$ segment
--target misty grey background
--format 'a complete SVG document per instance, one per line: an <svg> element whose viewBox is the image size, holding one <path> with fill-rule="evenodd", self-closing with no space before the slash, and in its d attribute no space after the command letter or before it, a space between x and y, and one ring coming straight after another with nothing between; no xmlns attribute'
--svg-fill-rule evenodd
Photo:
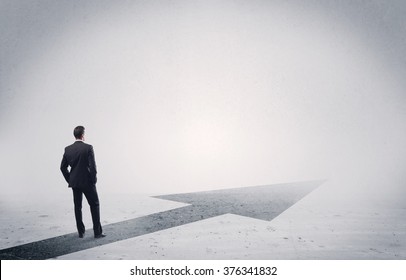
<svg viewBox="0 0 406 280"><path fill-rule="evenodd" d="M47 197L67 191L59 166L64 147L73 142L72 130L78 124L86 126L86 141L94 145L99 174L98 188L101 192L170 193L226 188L313 179L328 179L323 196L333 198L338 194L348 197L372 194L404 201L406 138L405 124L406 54L406 2L402 1L2 1L0 5L0 153L1 190L4 199L6 195L47 193Z"/></svg>

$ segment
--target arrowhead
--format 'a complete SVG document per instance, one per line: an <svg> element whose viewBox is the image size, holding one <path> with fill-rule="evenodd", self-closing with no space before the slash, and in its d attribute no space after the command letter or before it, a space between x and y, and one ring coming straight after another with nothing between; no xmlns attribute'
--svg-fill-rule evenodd
<svg viewBox="0 0 406 280"><path fill-rule="evenodd" d="M175 194L159 196L154 196L158 198L191 204L194 207L196 212L200 213L206 217L212 217L229 213L269 221L275 218L322 184L325 181L310 181L308 182L301 182L280 184L252 187L248 187L211 191L193 193Z"/></svg>

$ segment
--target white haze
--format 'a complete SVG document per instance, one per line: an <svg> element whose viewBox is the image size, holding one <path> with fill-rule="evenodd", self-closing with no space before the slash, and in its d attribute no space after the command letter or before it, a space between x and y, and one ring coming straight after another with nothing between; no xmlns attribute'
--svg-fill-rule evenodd
<svg viewBox="0 0 406 280"><path fill-rule="evenodd" d="M37 5L21 7L11 2L2 5L16 20L2 26L1 111L1 191L5 194L28 194L66 191L66 185L59 170L63 148L73 142L72 130L77 124L86 126L86 141L94 145L99 174L99 190L103 192L166 193L184 192L327 178L332 191L348 194L383 191L380 195L404 197L406 141L405 84L400 75L406 69L403 61L394 68L385 46L396 52L400 35L391 26L387 27L394 34L361 34L368 26L356 28L337 14L331 18L320 6L297 2L271 1L135 1L87 2L82 6L68 2L57 6L40 0Z"/></svg>

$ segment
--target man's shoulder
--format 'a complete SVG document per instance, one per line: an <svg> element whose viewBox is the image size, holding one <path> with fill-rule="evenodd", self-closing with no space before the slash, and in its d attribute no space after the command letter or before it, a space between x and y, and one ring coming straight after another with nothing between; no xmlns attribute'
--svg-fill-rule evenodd
<svg viewBox="0 0 406 280"><path fill-rule="evenodd" d="M70 145L69 145L65 147L65 151L75 149L91 149L94 147L90 144L88 144L82 141L75 141L75 142Z"/></svg>
<svg viewBox="0 0 406 280"><path fill-rule="evenodd" d="M76 144L74 143L71 144L65 147L65 150L70 150L68 149L74 148L72 147Z"/></svg>
<svg viewBox="0 0 406 280"><path fill-rule="evenodd" d="M92 148L94 147L90 144L84 142L80 142L86 147L88 148Z"/></svg>

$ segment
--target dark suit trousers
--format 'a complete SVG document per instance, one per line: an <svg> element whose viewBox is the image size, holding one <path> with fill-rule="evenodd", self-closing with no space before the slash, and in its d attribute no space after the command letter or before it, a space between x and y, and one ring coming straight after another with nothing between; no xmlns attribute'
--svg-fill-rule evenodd
<svg viewBox="0 0 406 280"><path fill-rule="evenodd" d="M94 234L98 235L102 233L102 229L100 221L100 212L99 201L97 192L96 187L92 186L94 187L84 189L72 188L73 192L74 201L75 215L77 227L79 234L84 233L85 231L85 227L83 223L82 216L82 206L83 194L84 194L90 206L91 213L92 217Z"/></svg>

